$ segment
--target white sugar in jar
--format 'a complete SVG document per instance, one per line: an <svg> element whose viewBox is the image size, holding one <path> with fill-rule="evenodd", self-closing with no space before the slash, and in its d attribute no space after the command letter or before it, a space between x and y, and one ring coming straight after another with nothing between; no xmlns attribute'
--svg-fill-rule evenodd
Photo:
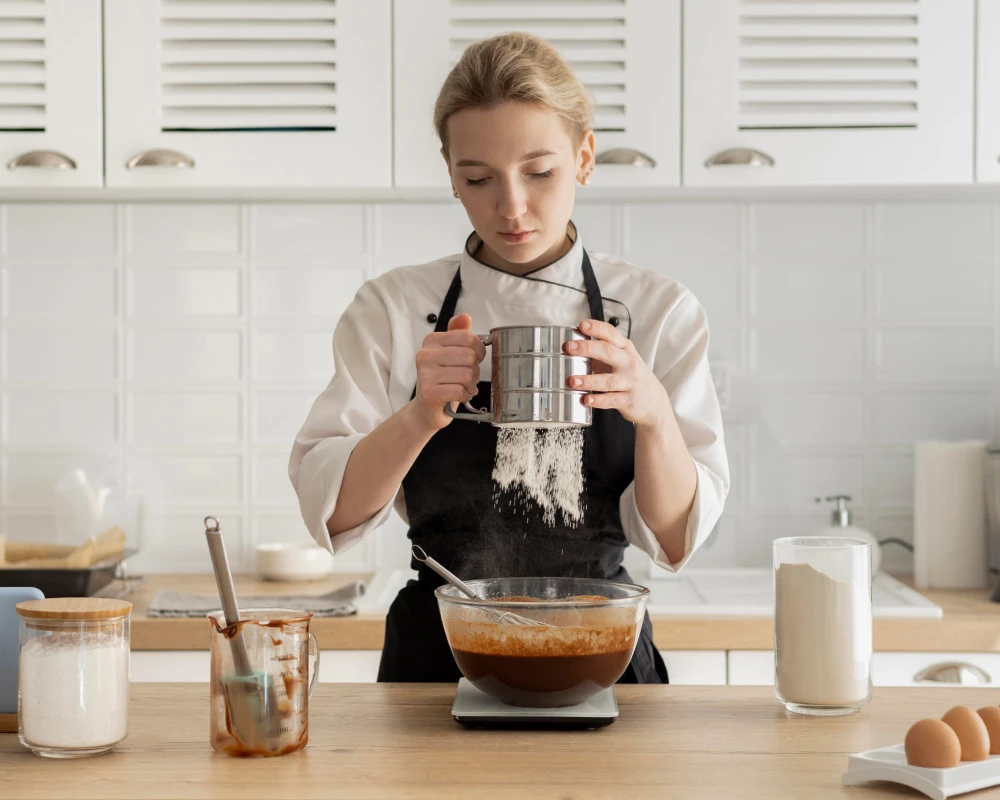
<svg viewBox="0 0 1000 800"><path fill-rule="evenodd" d="M129 630L131 603L126 601L90 598L51 598L17 604L20 623L18 730L21 743L38 755L66 758L94 755L109 751L127 735L129 695Z"/></svg>

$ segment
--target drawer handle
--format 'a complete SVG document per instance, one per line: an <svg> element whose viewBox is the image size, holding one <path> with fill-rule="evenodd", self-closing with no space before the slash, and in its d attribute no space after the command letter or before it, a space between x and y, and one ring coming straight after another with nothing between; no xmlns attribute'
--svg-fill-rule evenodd
<svg viewBox="0 0 1000 800"><path fill-rule="evenodd" d="M138 154L130 159L125 165L128 170L144 167L193 168L196 164L193 158L179 151L168 149L152 149Z"/></svg>
<svg viewBox="0 0 1000 800"><path fill-rule="evenodd" d="M595 159L595 163L599 165L605 164L626 165L647 168L651 168L656 167L656 161L649 155L640 151L630 148L616 148L599 153Z"/></svg>
<svg viewBox="0 0 1000 800"><path fill-rule="evenodd" d="M774 166L775 162L771 156L761 151L748 148L734 148L715 154L704 163L706 168L717 166L744 166L759 167L763 166L770 167Z"/></svg>
<svg viewBox="0 0 1000 800"><path fill-rule="evenodd" d="M69 169L77 169L76 161L67 156L54 150L35 150L20 154L7 163L8 170L24 168Z"/></svg>
<svg viewBox="0 0 1000 800"><path fill-rule="evenodd" d="M964 662L951 661L933 664L919 671L914 677L914 681L918 683L938 683L974 686L983 685L988 685L992 683L990 675L978 666Z"/></svg>

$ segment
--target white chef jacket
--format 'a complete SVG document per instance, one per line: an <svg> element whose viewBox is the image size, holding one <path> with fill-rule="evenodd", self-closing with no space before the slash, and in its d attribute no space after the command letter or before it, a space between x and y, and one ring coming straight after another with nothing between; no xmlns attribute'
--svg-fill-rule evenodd
<svg viewBox="0 0 1000 800"><path fill-rule="evenodd" d="M494 327L513 325L577 325L590 316L581 270L583 247L580 235L565 256L527 276L512 275L486 265L471 255L480 242L474 233L463 252L427 264L397 268L365 283L339 321L333 337L334 376L313 405L295 441L288 472L299 499L302 516L314 539L335 554L355 545L387 519L393 506L406 521L405 497L401 485L391 501L361 525L331 537L325 525L335 508L349 456L358 442L411 399L416 380L415 355L434 326L427 317L438 313L456 270L461 269L462 289L455 312L471 314L473 331L484 333ZM637 508L633 481L620 496L620 513L625 536L669 572L681 569L710 534L721 514L730 483L720 409L708 365L709 331L706 314L694 295L677 281L604 254L590 252L592 265L603 296L606 319L619 318L618 330L630 337L637 351L667 390L678 425L697 469L696 497L687 523L684 558L672 565ZM489 378L488 362L481 375Z"/></svg>

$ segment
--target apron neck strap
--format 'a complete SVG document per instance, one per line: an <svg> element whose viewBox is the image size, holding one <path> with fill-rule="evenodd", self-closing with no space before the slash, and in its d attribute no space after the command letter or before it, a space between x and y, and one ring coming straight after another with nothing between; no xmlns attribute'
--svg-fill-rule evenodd
<svg viewBox="0 0 1000 800"><path fill-rule="evenodd" d="M591 318L598 321L605 321L603 301L598 283L587 251L583 249L581 266ZM438 333L447 331L449 322L456 312L458 299L462 289L461 270L459 266L444 298L434 331Z"/></svg>

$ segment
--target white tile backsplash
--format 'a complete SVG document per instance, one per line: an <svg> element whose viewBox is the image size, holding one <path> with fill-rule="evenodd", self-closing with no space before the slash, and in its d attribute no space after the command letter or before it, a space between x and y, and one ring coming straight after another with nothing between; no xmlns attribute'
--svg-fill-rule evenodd
<svg viewBox="0 0 1000 800"><path fill-rule="evenodd" d="M114 319L117 313L118 284L116 270L108 268L56 268L19 265L4 270L2 306L5 317L18 320L36 319L61 324L76 321L98 321Z"/></svg>
<svg viewBox="0 0 1000 800"><path fill-rule="evenodd" d="M138 445L194 445L239 444L243 431L242 394L238 392L186 392L133 392L128 395L128 441Z"/></svg>
<svg viewBox="0 0 1000 800"><path fill-rule="evenodd" d="M129 206L127 237L129 262L139 262L143 260L161 262L184 256L215 255L236 255L242 252L241 206L233 204L170 203L166 204L136 204Z"/></svg>
<svg viewBox="0 0 1000 800"><path fill-rule="evenodd" d="M776 256L783 260L791 258L799 268L807 268L814 262L857 262L868 250L868 209L866 205L854 203L834 204L812 203L767 203L753 206L754 254L758 256Z"/></svg>
<svg viewBox="0 0 1000 800"><path fill-rule="evenodd" d="M320 331L298 330L256 330L253 334L253 376L255 380L267 383L280 382L315 386L318 392L330 379L333 373L332 330Z"/></svg>
<svg viewBox="0 0 1000 800"><path fill-rule="evenodd" d="M193 453L189 454L161 454L140 455L136 456L136 468L141 485L163 506L206 507L206 514L214 515L213 508L238 505L243 502L242 481L243 469L241 456L236 454Z"/></svg>
<svg viewBox="0 0 1000 800"><path fill-rule="evenodd" d="M934 329L904 328L880 330L877 334L876 356L879 376L887 379L910 380L955 380L988 381L992 379L994 360L994 329L985 327L977 329Z"/></svg>
<svg viewBox="0 0 1000 800"><path fill-rule="evenodd" d="M879 245L880 257L883 262L907 265L927 265L942 270L980 266L990 271L995 264L993 225L994 205L982 202L973 203L954 202L950 203L885 203L879 209Z"/></svg>
<svg viewBox="0 0 1000 800"><path fill-rule="evenodd" d="M788 392L777 390L760 396L764 430L781 445L861 445L865 440L865 397L859 393L828 393Z"/></svg>
<svg viewBox="0 0 1000 800"><path fill-rule="evenodd" d="M357 266L307 270L289 269L256 269L254 275L254 296L253 309L255 317L328 317L335 321L353 300L357 291L366 280L366 266L362 264Z"/></svg>
<svg viewBox="0 0 1000 800"><path fill-rule="evenodd" d="M0 332L4 347L0 352L0 365L3 369L2 378L13 382L28 381L42 381L54 383L77 382L105 382L114 380L117 376L118 348L118 333L111 329L59 329L28 327L15 327Z"/></svg>
<svg viewBox="0 0 1000 800"><path fill-rule="evenodd" d="M289 453L284 450L279 452L257 453L253 458L252 501L255 505L272 507L297 508L298 502L288 476Z"/></svg>
<svg viewBox="0 0 1000 800"><path fill-rule="evenodd" d="M624 256L641 266L670 273L673 258L686 255L709 256L735 256L741 252L742 238L741 209L739 205L711 203L645 203L627 206L627 236L624 249Z"/></svg>
<svg viewBox="0 0 1000 800"><path fill-rule="evenodd" d="M288 450L313 400L331 378L333 326L364 280L382 271L458 253L471 227L459 202L394 202L287 202L17 203L3 206L0 269L0 526L9 536L51 540L55 523L51 485L76 465L98 471L109 456L126 458L146 499L137 569L206 570L202 516L220 515L236 568L251 568L254 542L307 539L287 475ZM668 274L691 288L707 310L712 328L710 354L730 369L730 401L724 411L732 474L731 498L715 536L693 562L696 566L769 565L773 537L806 533L826 524L830 513L811 502L814 496L848 492L859 517L880 536L912 537L912 443L921 438L988 438L1000 428L1000 255L996 248L1000 202L729 201L591 202L583 191L573 216L589 249L624 256L639 266ZM394 513L384 528L335 560L340 571L409 565L405 525ZM628 566L641 579L646 557L630 547ZM887 547L886 562L908 568L909 555Z"/></svg>
<svg viewBox="0 0 1000 800"><path fill-rule="evenodd" d="M867 274L863 268L852 267L822 268L804 264L793 267L773 267L762 265L752 272L751 308L757 320L764 323L827 322L848 322L865 320L867 304Z"/></svg>
<svg viewBox="0 0 1000 800"><path fill-rule="evenodd" d="M909 443L932 438L955 439L973 439L984 438L990 430L994 399L990 392L930 392L921 393L883 392L875 400L873 412L873 435L876 441Z"/></svg>
<svg viewBox="0 0 1000 800"><path fill-rule="evenodd" d="M350 204L289 204L259 204L252 207L251 224L251 252L255 261L277 262L293 267L302 262L326 261L332 265L336 263L334 256L365 253L366 247L365 211L363 206Z"/></svg>
<svg viewBox="0 0 1000 800"><path fill-rule="evenodd" d="M880 321L919 324L938 322L952 322L965 325L977 323L992 324L994 315L993 291L995 275L991 269L958 269L946 264L938 269L899 267L884 267L880 273L877 298L878 312Z"/></svg>
<svg viewBox="0 0 1000 800"><path fill-rule="evenodd" d="M764 380L811 383L826 382L858 382L864 377L866 365L866 335L864 331L847 329L800 330L785 327L754 330L752 336L752 362L759 377Z"/></svg>
<svg viewBox="0 0 1000 800"><path fill-rule="evenodd" d="M40 445L63 448L67 446L105 446L113 444L117 438L117 414L118 396L110 391L27 391L12 390L3 393L4 413L2 441L6 444L25 445Z"/></svg>
<svg viewBox="0 0 1000 800"><path fill-rule="evenodd" d="M23 259L34 262L47 260L62 261L111 260L116 256L118 248L117 223L118 208L114 205L96 204L72 204L24 203L5 206L5 257L12 259Z"/></svg>
<svg viewBox="0 0 1000 800"><path fill-rule="evenodd" d="M177 383L182 385L190 383L213 383L241 378L242 372L242 354L241 347L243 335L240 331L218 330L154 330L136 329L129 332L128 377L136 381Z"/></svg>
<svg viewBox="0 0 1000 800"><path fill-rule="evenodd" d="M237 269L160 269L143 268L130 270L127 277L128 295L128 316L139 320L172 319L193 319L209 317L238 317L241 313L241 271Z"/></svg>

